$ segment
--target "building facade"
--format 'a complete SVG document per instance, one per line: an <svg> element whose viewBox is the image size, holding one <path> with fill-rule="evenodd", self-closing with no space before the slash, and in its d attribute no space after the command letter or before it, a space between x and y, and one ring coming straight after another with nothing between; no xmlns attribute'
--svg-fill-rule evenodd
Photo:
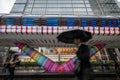
<svg viewBox="0 0 120 80"><path fill-rule="evenodd" d="M108 15L112 15L116 16L120 14L120 9L116 1L114 0L64 0L66 1L62 0L26 0L20 1L22 0L16 0L16 1L11 11L11 13L20 13L25 14L38 15L36 14L41 15L95 15L100 16L100 15L104 16ZM19 6L19 10L18 8Z"/></svg>
<svg viewBox="0 0 120 80"><path fill-rule="evenodd" d="M19 42L21 42L29 44L33 46L37 47L38 51L41 52L51 58L53 58L51 55L55 55L54 56L54 60L58 61L58 55L61 54L61 58L62 62L67 60L75 55L74 48L70 48L75 46L62 43L61 43L56 40L56 36L63 31L73 28L78 29L83 29L89 31L93 34L93 39L86 43L92 45L103 42L109 45L101 51L95 56L94 55L93 60L97 57L98 57L103 60L111 60L110 58L109 49L113 51L117 56L116 57L119 61L120 57L120 54L119 56L120 51L119 46L120 48L120 43L118 43L120 38L120 12L120 8L117 3L116 0L21 0L16 0L16 1L10 13L12 14L4 15L0 15L0 22L1 27L0 30L1 34L0 41L0 45L5 47L10 46L16 46L12 43Z"/></svg>

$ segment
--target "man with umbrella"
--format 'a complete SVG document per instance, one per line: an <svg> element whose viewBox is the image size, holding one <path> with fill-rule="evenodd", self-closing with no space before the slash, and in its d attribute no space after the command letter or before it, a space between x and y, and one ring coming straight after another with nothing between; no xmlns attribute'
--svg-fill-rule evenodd
<svg viewBox="0 0 120 80"><path fill-rule="evenodd" d="M80 67L79 65L80 69L80 70L76 72L75 70L76 79L79 80L94 80L93 77L93 71L91 67L90 60L90 50L88 46L84 44L82 44L82 42L86 42L92 38L92 36L90 32L85 31L77 29L75 30L67 31L60 34L57 38L58 40L65 43L74 44L77 46L78 50L76 53L77 56L79 61L80 61Z"/></svg>

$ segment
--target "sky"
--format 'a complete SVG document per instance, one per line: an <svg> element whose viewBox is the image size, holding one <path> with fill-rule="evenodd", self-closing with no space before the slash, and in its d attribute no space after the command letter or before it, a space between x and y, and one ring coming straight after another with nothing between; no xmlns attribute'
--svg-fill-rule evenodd
<svg viewBox="0 0 120 80"><path fill-rule="evenodd" d="M15 1L16 0L0 0L0 13L9 13Z"/></svg>
<svg viewBox="0 0 120 80"><path fill-rule="evenodd" d="M0 0L0 13L9 13L15 1L16 0ZM119 1L120 3L120 0L118 0Z"/></svg>

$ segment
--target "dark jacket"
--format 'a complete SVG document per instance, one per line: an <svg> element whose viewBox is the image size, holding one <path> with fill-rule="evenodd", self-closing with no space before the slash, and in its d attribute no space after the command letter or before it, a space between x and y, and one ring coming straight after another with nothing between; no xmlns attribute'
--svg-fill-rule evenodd
<svg viewBox="0 0 120 80"><path fill-rule="evenodd" d="M82 45L78 48L78 50L76 54L78 58L81 62L81 66L80 64L81 70L83 70L87 68L91 68L90 59L90 49L87 45L83 44L80 44Z"/></svg>

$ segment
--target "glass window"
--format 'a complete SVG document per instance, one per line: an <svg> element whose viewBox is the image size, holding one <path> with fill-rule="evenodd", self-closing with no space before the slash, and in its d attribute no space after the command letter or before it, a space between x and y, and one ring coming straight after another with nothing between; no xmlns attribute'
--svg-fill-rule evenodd
<svg viewBox="0 0 120 80"><path fill-rule="evenodd" d="M33 8L32 12L33 11L39 11L37 12L45 11L45 8Z"/></svg>
<svg viewBox="0 0 120 80"><path fill-rule="evenodd" d="M35 7L46 7L46 4L39 4L35 3L34 6Z"/></svg>
<svg viewBox="0 0 120 80"><path fill-rule="evenodd" d="M45 10L47 11L58 11L58 8L50 8L50 7Z"/></svg>
<svg viewBox="0 0 120 80"><path fill-rule="evenodd" d="M45 0L35 0L35 3L47 3L47 1Z"/></svg>
<svg viewBox="0 0 120 80"><path fill-rule="evenodd" d="M57 11L46 11L46 14L59 14L59 12Z"/></svg>
<svg viewBox="0 0 120 80"><path fill-rule="evenodd" d="M82 0L72 0L72 3L84 3L84 1Z"/></svg>
<svg viewBox="0 0 120 80"><path fill-rule="evenodd" d="M58 8L58 9L61 15L62 14L73 14L73 12L72 8Z"/></svg>
<svg viewBox="0 0 120 80"><path fill-rule="evenodd" d="M72 8L59 8L59 11L72 11Z"/></svg>
<svg viewBox="0 0 120 80"><path fill-rule="evenodd" d="M60 14L67 15L72 15L74 13L71 11L61 11Z"/></svg>
<svg viewBox="0 0 120 80"><path fill-rule="evenodd" d="M28 1L26 0L21 0L23 1L19 0L16 0L15 4L16 3L26 3Z"/></svg>
<svg viewBox="0 0 120 80"><path fill-rule="evenodd" d="M58 4L58 7L72 7L72 4Z"/></svg>
<svg viewBox="0 0 120 80"><path fill-rule="evenodd" d="M31 13L31 11L24 11L24 13Z"/></svg>
<svg viewBox="0 0 120 80"><path fill-rule="evenodd" d="M25 5L26 4L15 4L12 9L12 12L23 12ZM19 8L19 9L18 10L18 8Z"/></svg>
<svg viewBox="0 0 120 80"><path fill-rule="evenodd" d="M33 9L31 8L27 8L26 7L25 12L29 12Z"/></svg>
<svg viewBox="0 0 120 80"><path fill-rule="evenodd" d="M88 15L94 15L94 14L91 10L90 12L89 10Z"/></svg>
<svg viewBox="0 0 120 80"><path fill-rule="evenodd" d="M60 3L68 3L66 4L72 3L71 0L61 0L57 2Z"/></svg>
<svg viewBox="0 0 120 80"><path fill-rule="evenodd" d="M86 7L91 7L91 5L90 4L86 4Z"/></svg>
<svg viewBox="0 0 120 80"><path fill-rule="evenodd" d="M85 4L73 4L73 7L85 7Z"/></svg>
<svg viewBox="0 0 120 80"><path fill-rule="evenodd" d="M85 0L85 3L89 3L89 1L87 0Z"/></svg>
<svg viewBox="0 0 120 80"><path fill-rule="evenodd" d="M34 3L34 0L28 0L28 3Z"/></svg>
<svg viewBox="0 0 120 80"><path fill-rule="evenodd" d="M101 3L99 3L101 8L103 11L105 15L115 15L115 16L119 14L120 12L119 10L118 12L118 8L120 10L118 6L115 1L116 0L106 0L108 1L104 0L99 0L101 1L97 0Z"/></svg>
<svg viewBox="0 0 120 80"><path fill-rule="evenodd" d="M58 4L54 4L50 3L52 4L47 4L47 7L58 7Z"/></svg>
<svg viewBox="0 0 120 80"><path fill-rule="evenodd" d="M87 12L85 11L74 11L74 14L77 15L87 15Z"/></svg>
<svg viewBox="0 0 120 80"><path fill-rule="evenodd" d="M33 7L33 4L31 3L29 4L27 4L26 7Z"/></svg>
<svg viewBox="0 0 120 80"><path fill-rule="evenodd" d="M57 0L48 0L48 3L54 3L55 4L56 3L57 5Z"/></svg>
<svg viewBox="0 0 120 80"><path fill-rule="evenodd" d="M74 8L74 11L86 11L86 8Z"/></svg>
<svg viewBox="0 0 120 80"><path fill-rule="evenodd" d="M32 11L32 14L45 14L45 11Z"/></svg>
<svg viewBox="0 0 120 80"><path fill-rule="evenodd" d="M24 14L31 14L31 12L24 12Z"/></svg>
<svg viewBox="0 0 120 80"><path fill-rule="evenodd" d="M92 9L91 8L87 8L87 11L92 11Z"/></svg>
<svg viewBox="0 0 120 80"><path fill-rule="evenodd" d="M88 15L89 14L85 11L82 11L78 14L84 15Z"/></svg>

